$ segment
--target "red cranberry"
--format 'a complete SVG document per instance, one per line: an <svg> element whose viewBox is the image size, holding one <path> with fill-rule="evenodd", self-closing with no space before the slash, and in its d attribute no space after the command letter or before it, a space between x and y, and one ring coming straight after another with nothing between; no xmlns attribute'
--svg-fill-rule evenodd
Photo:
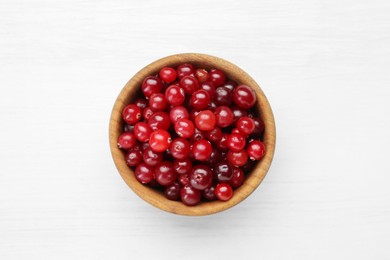
<svg viewBox="0 0 390 260"><path fill-rule="evenodd" d="M237 106L233 106L232 109L232 110L234 117L234 122L235 122L242 117L247 116L248 114L248 112L244 109L241 108Z"/></svg>
<svg viewBox="0 0 390 260"><path fill-rule="evenodd" d="M118 138L118 148L123 149L129 149L133 147L136 143L136 139L134 135L130 132L123 132Z"/></svg>
<svg viewBox="0 0 390 260"><path fill-rule="evenodd" d="M175 181L170 185L165 188L164 193L165 197L169 199L170 200L179 200L180 198L180 193L181 187L179 183Z"/></svg>
<svg viewBox="0 0 390 260"><path fill-rule="evenodd" d="M152 129L147 123L143 122L139 122L135 124L134 129L134 134L137 139L142 142L146 142L149 141L150 136L153 130Z"/></svg>
<svg viewBox="0 0 390 260"><path fill-rule="evenodd" d="M141 98L139 99L138 99L133 103L137 106L142 110L144 110L148 105L148 101L145 99Z"/></svg>
<svg viewBox="0 0 390 260"><path fill-rule="evenodd" d="M176 85L172 85L166 89L165 94L166 99L168 103L174 106L178 106L182 104L184 102L185 98L185 94L183 88L180 87Z"/></svg>
<svg viewBox="0 0 390 260"><path fill-rule="evenodd" d="M139 145L141 145L141 151L144 151L148 148L150 148L149 142L143 142Z"/></svg>
<svg viewBox="0 0 390 260"><path fill-rule="evenodd" d="M151 183L154 179L154 171L155 173L154 167L148 165L144 163L139 163L141 164L138 164L134 172L135 178L140 182L144 184Z"/></svg>
<svg viewBox="0 0 390 260"><path fill-rule="evenodd" d="M213 84L214 83L208 82L204 82L200 84L200 89L202 89L206 91L209 95L211 99L213 99L215 95L215 88Z"/></svg>
<svg viewBox="0 0 390 260"><path fill-rule="evenodd" d="M233 190L231 186L229 184L225 183L218 183L215 189L215 193L218 199L222 201L226 201L230 199L233 195Z"/></svg>
<svg viewBox="0 0 390 260"><path fill-rule="evenodd" d="M135 125L124 124L123 131L126 132L133 132L134 126Z"/></svg>
<svg viewBox="0 0 390 260"><path fill-rule="evenodd" d="M226 77L224 73L222 71L215 69L217 70L213 70L209 73L208 74L208 81L211 81L214 85L214 86L218 87L222 85L225 81Z"/></svg>
<svg viewBox="0 0 390 260"><path fill-rule="evenodd" d="M198 69L195 71L195 75L198 81L201 83L206 81L208 77L208 72L204 69Z"/></svg>
<svg viewBox="0 0 390 260"><path fill-rule="evenodd" d="M187 173L183 174L179 174L178 177L178 182L183 186L188 185L190 182L190 173Z"/></svg>
<svg viewBox="0 0 390 260"><path fill-rule="evenodd" d="M193 142L200 141L198 140L206 139L206 133L202 131L198 130L200 129L195 128L194 134L190 137L190 141Z"/></svg>
<svg viewBox="0 0 390 260"><path fill-rule="evenodd" d="M150 166L155 166L162 162L163 158L163 154L162 153L154 152L150 147L143 150L143 159L144 163L145 163Z"/></svg>
<svg viewBox="0 0 390 260"><path fill-rule="evenodd" d="M216 163L220 162L221 161L222 161L221 153L215 148L214 149L213 147L212 152L208 159L204 162L208 165L212 167L214 167Z"/></svg>
<svg viewBox="0 0 390 260"><path fill-rule="evenodd" d="M226 127L232 124L234 116L233 113L229 107L225 106L220 106L218 107L217 107L215 111L214 111L216 119L216 124L221 127Z"/></svg>
<svg viewBox="0 0 390 260"><path fill-rule="evenodd" d="M222 86L215 89L215 96L214 100L217 105L219 106L224 105L229 107L232 102L232 92L228 89Z"/></svg>
<svg viewBox="0 0 390 260"><path fill-rule="evenodd" d="M167 113L160 111L153 113L149 118L148 123L149 125L154 131L160 129L164 130L168 130L170 125L170 119Z"/></svg>
<svg viewBox="0 0 390 260"><path fill-rule="evenodd" d="M143 111L142 116L143 114L143 118L146 120L150 120L148 119L153 115L155 111L151 108L150 107L146 107Z"/></svg>
<svg viewBox="0 0 390 260"><path fill-rule="evenodd" d="M122 114L124 121L128 124L134 124L140 120L142 116L140 108L134 104L130 104L125 107Z"/></svg>
<svg viewBox="0 0 390 260"><path fill-rule="evenodd" d="M176 71L177 73L177 77L180 79L184 77L185 76L194 75L195 70L192 64L184 63L186 64L183 64L179 65Z"/></svg>
<svg viewBox="0 0 390 260"><path fill-rule="evenodd" d="M150 138L149 143L151 149L156 152L162 152L168 149L171 142L172 141L171 138L170 134L165 130L160 129L155 131L150 135Z"/></svg>
<svg viewBox="0 0 390 260"><path fill-rule="evenodd" d="M159 73L159 76L164 82L169 83L173 82L176 79L177 75L176 70L172 68L168 67L165 67L161 69Z"/></svg>
<svg viewBox="0 0 390 260"><path fill-rule="evenodd" d="M142 84L142 90L146 98L150 98L152 94L159 93L160 93L163 87L163 85L160 79L154 76L150 76L145 78Z"/></svg>
<svg viewBox="0 0 390 260"><path fill-rule="evenodd" d="M209 201L212 201L217 199L216 195L215 194L215 185L211 185L211 186L201 191L201 193L202 197Z"/></svg>
<svg viewBox="0 0 390 260"><path fill-rule="evenodd" d="M132 167L137 165L141 163L143 159L141 150L137 150L131 149L126 153L125 158L125 160L127 165Z"/></svg>
<svg viewBox="0 0 390 260"><path fill-rule="evenodd" d="M234 167L233 170L233 176L231 180L227 183L231 185L231 187L235 189L241 186L244 180L245 176L243 172L240 168Z"/></svg>
<svg viewBox="0 0 390 260"><path fill-rule="evenodd" d="M195 118L195 124L198 129L204 131L209 131L213 129L215 125L216 121L216 120L215 116L213 112L209 110L203 110L205 111L201 111Z"/></svg>
<svg viewBox="0 0 390 260"><path fill-rule="evenodd" d="M173 166L171 162L165 161L156 166L155 171L155 177L157 182L161 185L165 186L170 185L176 180L177 174L173 169Z"/></svg>
<svg viewBox="0 0 390 260"><path fill-rule="evenodd" d="M194 77L190 76L184 76L180 81L180 87L182 87L186 95L192 95L195 91L199 89L199 84L197 80Z"/></svg>
<svg viewBox="0 0 390 260"><path fill-rule="evenodd" d="M220 141L216 143L217 148L219 149L217 150L223 151L227 151L229 149L228 144L228 138L229 134L225 133L222 133L222 137Z"/></svg>
<svg viewBox="0 0 390 260"><path fill-rule="evenodd" d="M248 117L243 117L239 119L236 124L236 127L240 133L241 133L245 136L247 136L253 132L255 128L255 124L254 120Z"/></svg>
<svg viewBox="0 0 390 260"><path fill-rule="evenodd" d="M215 127L211 130L207 132L206 133L206 137L209 141L213 142L217 142L221 140L222 138L222 133L221 129L217 126Z"/></svg>
<svg viewBox="0 0 390 260"><path fill-rule="evenodd" d="M236 87L233 92L233 100L236 105L244 109L248 109L252 107L256 102L256 96L255 91L248 86L244 85L239 85L241 86Z"/></svg>
<svg viewBox="0 0 390 260"><path fill-rule="evenodd" d="M190 183L192 187L199 190L203 190L210 186L212 182L213 178L213 174L211 170L208 166L202 165L196 165L192 170L192 172L190 176Z"/></svg>
<svg viewBox="0 0 390 260"><path fill-rule="evenodd" d="M228 81L224 83L223 86L224 87L230 90L231 91L235 90L234 89L237 85L237 83L233 81Z"/></svg>
<svg viewBox="0 0 390 260"><path fill-rule="evenodd" d="M192 109L189 114L189 119L194 122L196 117L200 112L200 111L193 109Z"/></svg>
<svg viewBox="0 0 390 260"><path fill-rule="evenodd" d="M209 141L207 141L203 139L203 140L196 141L193 145L192 152L193 155L196 160L201 161L205 161L211 155L212 151L212 147Z"/></svg>
<svg viewBox="0 0 390 260"><path fill-rule="evenodd" d="M174 140L173 140L171 144L170 145L170 149L172 156L176 159L184 159L188 157L190 153L190 144L186 139L182 138L178 138Z"/></svg>
<svg viewBox="0 0 390 260"><path fill-rule="evenodd" d="M251 160L260 160L265 154L266 149L264 143L260 142L262 141L255 140L250 143L249 144L247 148L247 152Z"/></svg>
<svg viewBox="0 0 390 260"><path fill-rule="evenodd" d="M174 126L175 131L178 135L179 136L183 138L189 138L193 135L195 131L195 127L193 123L188 119L182 118L177 120Z"/></svg>
<svg viewBox="0 0 390 260"><path fill-rule="evenodd" d="M187 185L181 188L181 194L180 192L182 202L186 205L191 206L195 205L199 203L201 198L201 194L200 191L187 184Z"/></svg>
<svg viewBox="0 0 390 260"><path fill-rule="evenodd" d="M207 109L213 111L214 113L217 108L218 107L214 101L211 101L208 106Z"/></svg>
<svg viewBox="0 0 390 260"><path fill-rule="evenodd" d="M233 174L233 168L229 163L225 162L218 162L214 167L214 175L217 181L220 182L227 182L232 178Z"/></svg>
<svg viewBox="0 0 390 260"><path fill-rule="evenodd" d="M252 134L256 137L260 137L264 130L265 126L263 121L259 118L253 118L255 124L255 128Z"/></svg>
<svg viewBox="0 0 390 260"><path fill-rule="evenodd" d="M150 96L149 103L149 107L156 111L161 111L165 110L165 109L167 105L167 101L164 94L160 93L155 93Z"/></svg>
<svg viewBox="0 0 390 260"><path fill-rule="evenodd" d="M191 160L188 158L181 160L174 160L173 164L173 168L176 173L180 174L184 174L188 173L189 174L191 172L192 166Z"/></svg>
<svg viewBox="0 0 390 260"><path fill-rule="evenodd" d="M238 152L235 152L231 150L229 151L227 155L227 160L234 166L238 166L236 167L243 166L247 163L248 159L248 155L245 149L242 150Z"/></svg>
<svg viewBox="0 0 390 260"><path fill-rule="evenodd" d="M237 152L242 150L243 149L244 149L246 143L245 139L241 134L233 133L228 136L227 145L229 148L229 149Z"/></svg>
<svg viewBox="0 0 390 260"><path fill-rule="evenodd" d="M170 110L170 114L169 114L171 122L174 124L176 123L178 119L183 118L189 119L189 114L187 109L183 106L175 106Z"/></svg>
<svg viewBox="0 0 390 260"><path fill-rule="evenodd" d="M190 101L192 107L198 110L201 110L206 109L211 101L211 99L207 91L206 91L202 89L195 91L192 95Z"/></svg>

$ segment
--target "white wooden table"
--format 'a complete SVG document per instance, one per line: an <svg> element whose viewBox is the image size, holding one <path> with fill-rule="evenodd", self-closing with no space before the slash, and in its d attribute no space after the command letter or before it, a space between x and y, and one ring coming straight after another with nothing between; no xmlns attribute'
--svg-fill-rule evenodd
<svg viewBox="0 0 390 260"><path fill-rule="evenodd" d="M77 0L70 1L20 0L0 0L0 259L389 259L390 221L390 115L390 2L386 0L290 1L277 0L257 1L127 1L123 0L107 1ZM273 165L259 189L245 201L231 210L215 215L197 218L177 216L160 211L143 202L124 183L115 169L108 147L108 121L115 98L128 79L143 66L160 57L183 52L199 52L220 56L240 66L259 82L271 102L277 123L277 147Z"/></svg>

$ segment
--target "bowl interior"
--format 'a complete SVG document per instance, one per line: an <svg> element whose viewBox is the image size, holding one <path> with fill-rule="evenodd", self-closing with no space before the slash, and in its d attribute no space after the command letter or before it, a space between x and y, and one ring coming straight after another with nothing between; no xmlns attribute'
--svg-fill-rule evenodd
<svg viewBox="0 0 390 260"><path fill-rule="evenodd" d="M127 83L120 93L114 105L111 116L109 134L111 152L116 166L123 179L134 192L147 202L161 209L172 213L184 215L203 215L212 214L229 208L239 203L252 193L258 186L265 176L270 166L273 157L275 145L275 125L272 111L267 99L257 83L246 73L234 64L220 58L203 54L190 54L179 54L166 57L156 61L148 65L142 69L132 78ZM220 69L226 73L227 78L235 81L239 84L244 84L249 86L256 92L257 100L255 105L258 112L258 116L265 122L265 129L263 138L266 148L266 154L256 165L250 173L246 173L246 178L242 186L234 191L234 196L229 201L223 202L219 201L203 202L195 206L186 206L182 202L169 200L165 198L162 192L140 183L135 179L133 171L125 163L124 152L117 147L117 138L122 133L123 129L122 111L126 105L134 101L141 93L141 85L144 78L151 75L156 75L162 67L168 66L175 67L182 63L191 63L197 67L209 69L214 68Z"/></svg>

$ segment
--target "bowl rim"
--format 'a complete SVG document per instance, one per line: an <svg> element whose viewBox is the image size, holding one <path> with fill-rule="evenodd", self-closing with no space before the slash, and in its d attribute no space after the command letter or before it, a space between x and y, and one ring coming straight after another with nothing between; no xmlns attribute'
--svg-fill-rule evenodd
<svg viewBox="0 0 390 260"><path fill-rule="evenodd" d="M125 182L137 195L145 201L154 206L165 211L176 214L190 216L200 216L212 214L220 212L230 208L238 204L247 198L260 184L266 175L272 162L275 150L276 136L276 131L275 122L272 110L267 98L257 82L243 70L236 65L228 61L218 57L206 54L196 53L180 53L161 58L145 66L132 77L125 85L120 92L113 106L110 118L109 129L109 139L111 154L115 165L118 171ZM200 64L204 67L209 68L213 67L224 71L229 79L236 81L239 84L244 84L249 86L255 91L257 98L256 104L261 112L260 116L264 122L265 128L263 141L267 149L265 155L257 164L242 186L235 190L234 195L230 200L225 202L219 201L204 202L194 206L187 206L179 201L172 201L167 199L159 192L138 182L135 178L132 170L125 163L123 151L117 147L117 139L120 133L123 123L122 116L122 110L135 96L139 91L144 77L157 74L162 67L169 66L175 67L182 63L191 63L196 65Z"/></svg>

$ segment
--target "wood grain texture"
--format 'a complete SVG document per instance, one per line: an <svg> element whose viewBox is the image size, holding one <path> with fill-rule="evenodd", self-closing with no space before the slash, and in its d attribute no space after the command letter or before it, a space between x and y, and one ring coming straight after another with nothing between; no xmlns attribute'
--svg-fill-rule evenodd
<svg viewBox="0 0 390 260"><path fill-rule="evenodd" d="M175 214L195 216L207 215L219 212L232 207L239 203L249 196L259 185L264 178L271 164L274 153L276 136L275 124L272 110L266 97L260 87L250 76L237 66L223 59L214 56L203 54L187 53L185 54L178 54L162 58L146 66L130 79L118 96L113 108L110 121L109 138L112 155L117 168L122 177L129 187L139 196L147 202L156 207ZM190 63L199 68L204 68L208 69L215 68L219 69L225 72L227 77L235 81L239 84L244 84L250 86L255 92L257 97L256 108L265 124L264 141L266 148L266 153L262 160L257 164L251 173L247 173L247 177L243 185L234 192L233 198L226 202L217 201L205 202L189 207L180 202L166 199L162 193L140 183L135 179L133 170L126 165L123 151L118 148L117 143L118 137L123 131L123 127L122 112L125 106L134 101L140 91L143 79L148 76L157 74L160 69L164 67L176 67L182 63Z"/></svg>

